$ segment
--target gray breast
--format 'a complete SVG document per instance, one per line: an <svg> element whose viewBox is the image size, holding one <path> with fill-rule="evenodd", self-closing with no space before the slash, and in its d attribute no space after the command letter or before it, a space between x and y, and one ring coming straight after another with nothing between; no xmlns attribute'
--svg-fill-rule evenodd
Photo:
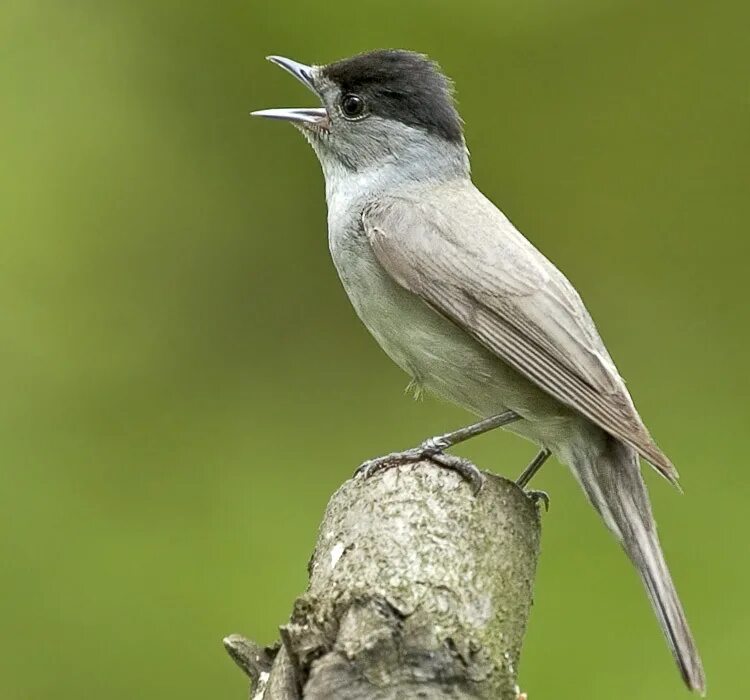
<svg viewBox="0 0 750 700"><path fill-rule="evenodd" d="M346 213L334 208L329 211L329 244L332 257L342 283L358 316L388 356L410 376L417 385L458 404L478 414L487 415L505 410L504 392L514 383L506 374L512 371L481 345L450 321L435 311L418 297L400 286L388 275L376 259L363 230L358 210L348 206Z"/></svg>

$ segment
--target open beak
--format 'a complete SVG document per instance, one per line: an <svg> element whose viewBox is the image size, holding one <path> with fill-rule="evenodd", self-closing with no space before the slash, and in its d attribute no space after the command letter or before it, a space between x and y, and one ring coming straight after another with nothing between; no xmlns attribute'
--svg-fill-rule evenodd
<svg viewBox="0 0 750 700"><path fill-rule="evenodd" d="M295 123L312 125L325 128L328 116L325 108L281 108L261 110L251 112L251 116L256 116L279 120L290 121ZM313 78L313 69L309 66L305 65L284 57L276 56L268 56L267 60L279 66L291 74L311 90L317 94Z"/></svg>

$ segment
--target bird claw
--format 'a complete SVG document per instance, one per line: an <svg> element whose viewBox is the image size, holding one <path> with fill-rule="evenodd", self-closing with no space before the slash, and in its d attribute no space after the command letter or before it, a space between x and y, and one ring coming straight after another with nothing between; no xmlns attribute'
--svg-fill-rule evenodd
<svg viewBox="0 0 750 700"><path fill-rule="evenodd" d="M545 513L549 511L550 500L549 496L545 491L537 490L528 490L524 491L525 495L534 503L535 507L540 501L544 503Z"/></svg>
<svg viewBox="0 0 750 700"><path fill-rule="evenodd" d="M485 481L485 477L477 467L468 460L442 452L439 439L426 440L420 447L400 452L396 452L368 460L361 464L354 473L354 477L361 477L367 479L382 471L406 464L412 464L426 459L437 465L454 471L471 484L474 495L480 493Z"/></svg>
<svg viewBox="0 0 750 700"><path fill-rule="evenodd" d="M382 471L403 465L416 462L426 456L418 449L405 450L407 451L390 453L386 455L367 460L360 465L355 471L354 476L358 476L367 479Z"/></svg>
<svg viewBox="0 0 750 700"><path fill-rule="evenodd" d="M430 457L431 460L441 466L454 471L458 473L462 478L470 483L474 496L478 495L485 484L486 478L476 465L467 459L455 456L450 454L439 452Z"/></svg>

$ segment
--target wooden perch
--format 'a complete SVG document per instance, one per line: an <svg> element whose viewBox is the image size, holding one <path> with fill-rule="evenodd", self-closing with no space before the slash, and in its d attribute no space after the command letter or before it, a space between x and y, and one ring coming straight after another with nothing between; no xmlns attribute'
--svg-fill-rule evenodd
<svg viewBox="0 0 750 700"><path fill-rule="evenodd" d="M540 540L540 517L536 505L513 482L488 474L483 490L475 497L469 484L455 473L427 462L390 469L370 478L354 478L346 482L329 501L309 569L309 589L296 601L289 623L281 627L281 645L264 649L236 634L223 640L231 656L251 676L253 700L393 700L405 698L514 700L518 697L517 669L531 601Z"/></svg>

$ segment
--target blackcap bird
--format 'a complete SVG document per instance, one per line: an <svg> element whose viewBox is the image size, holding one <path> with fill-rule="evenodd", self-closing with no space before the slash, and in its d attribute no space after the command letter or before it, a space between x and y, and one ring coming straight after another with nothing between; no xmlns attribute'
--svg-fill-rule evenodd
<svg viewBox="0 0 750 700"><path fill-rule="evenodd" d="M542 449L519 480L523 486L551 453L570 468L596 510L622 545L640 576L686 685L703 694L706 684L701 661L661 550L647 492L639 469L639 454L672 483L677 483L677 471L649 434L578 293L562 273L514 228L511 222L474 186L460 117L453 102L451 85L436 64L422 55L400 50L377 50L323 66L307 66L276 55L268 59L293 74L319 97L321 107L262 110L254 115L291 122L301 130L317 154L325 176L330 252L344 287L359 317L388 355L411 376L413 385L441 395L483 418L476 424L426 441L419 447L366 462L360 470L366 476L388 466L425 457L461 472L480 487L482 475L469 463L444 451L456 443L500 425L536 443Z"/></svg>

